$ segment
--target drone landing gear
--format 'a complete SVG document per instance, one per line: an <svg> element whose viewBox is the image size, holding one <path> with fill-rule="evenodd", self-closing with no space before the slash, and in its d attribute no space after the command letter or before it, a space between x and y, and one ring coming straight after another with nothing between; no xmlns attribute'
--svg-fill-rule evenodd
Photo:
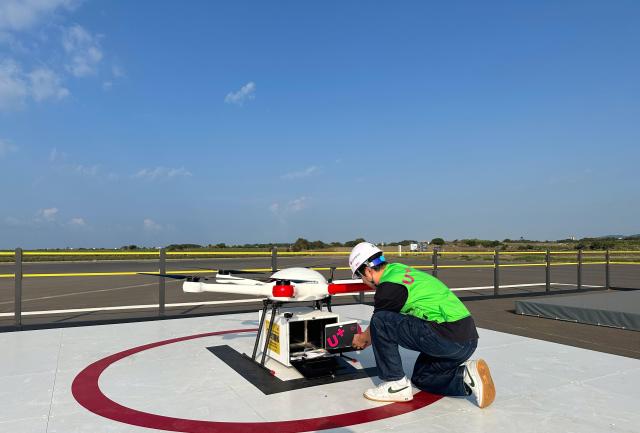
<svg viewBox="0 0 640 433"><path fill-rule="evenodd" d="M324 299L315 301L315 309L319 310L323 310L322 309L323 302L326 307L327 307L327 311L332 312L331 305L331 296L329 296L325 298Z"/></svg>
<svg viewBox="0 0 640 433"><path fill-rule="evenodd" d="M252 361L257 362L256 358L261 334L263 330L268 308L271 304L271 316L262 354L261 360L259 364L260 366L264 367L266 355L273 330L274 321L277 309L282 306L283 302L275 301L268 299L263 299L263 308L254 346L253 352L251 357Z"/></svg>
<svg viewBox="0 0 640 433"><path fill-rule="evenodd" d="M273 332L273 328L275 321L276 312L286 302L280 301L274 301L270 299L264 299L262 313L251 358L252 361L264 368L265 367L266 355ZM260 362L258 364L257 357L258 349L266 318L269 307L271 307L271 315ZM322 310L322 303L326 306L328 311L331 312L331 298L330 296L322 300L315 301L314 305L317 310Z"/></svg>

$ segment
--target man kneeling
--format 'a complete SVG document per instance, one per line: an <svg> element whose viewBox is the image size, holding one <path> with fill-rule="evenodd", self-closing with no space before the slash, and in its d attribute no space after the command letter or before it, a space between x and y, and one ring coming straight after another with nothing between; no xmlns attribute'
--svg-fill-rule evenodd
<svg viewBox="0 0 640 433"><path fill-rule="evenodd" d="M430 275L400 263L387 263L381 250L371 243L363 242L354 247L348 259L354 278L362 278L363 282L376 291L374 301L374 312L367 330L354 336L352 346L357 349L364 349L372 345L379 375L383 382L378 386L365 391L364 396L371 400L387 402L409 401L413 399L411 382L418 388L431 393L449 396L473 396L480 409L489 406L495 398L495 389L488 365L483 359L469 360L477 346L478 334L473 319L465 306L444 283ZM410 382L405 376L399 351L399 346L419 352Z"/></svg>

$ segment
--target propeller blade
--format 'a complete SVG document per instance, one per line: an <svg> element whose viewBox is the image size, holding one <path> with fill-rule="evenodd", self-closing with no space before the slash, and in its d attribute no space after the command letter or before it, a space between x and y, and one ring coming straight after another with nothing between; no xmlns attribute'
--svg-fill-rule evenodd
<svg viewBox="0 0 640 433"><path fill-rule="evenodd" d="M202 278L201 277L189 275L173 274L150 273L149 273L137 273L140 275L146 275L158 277L175 279L180 280L185 280L198 281Z"/></svg>
<svg viewBox="0 0 640 433"><path fill-rule="evenodd" d="M240 270L228 269L219 269L217 272L222 275L243 274L265 274L265 272L255 271Z"/></svg>
<svg viewBox="0 0 640 433"><path fill-rule="evenodd" d="M294 279L284 279L286 280L281 279L271 278L268 282L284 281L291 283L296 283L300 284L305 283L317 283L317 281L310 280Z"/></svg>

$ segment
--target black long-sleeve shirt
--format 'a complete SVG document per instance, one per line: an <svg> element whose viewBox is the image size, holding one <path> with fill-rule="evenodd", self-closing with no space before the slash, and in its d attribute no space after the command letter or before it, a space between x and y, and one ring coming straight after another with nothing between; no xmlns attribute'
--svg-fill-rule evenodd
<svg viewBox="0 0 640 433"><path fill-rule="evenodd" d="M400 312L408 299L408 291L406 287L400 284L388 282L384 282L376 287L376 291L374 297L374 312L380 310L396 312ZM453 322L448 322L438 323L434 321L426 321L440 335L451 340L459 342L463 342L479 338L473 318L470 316Z"/></svg>

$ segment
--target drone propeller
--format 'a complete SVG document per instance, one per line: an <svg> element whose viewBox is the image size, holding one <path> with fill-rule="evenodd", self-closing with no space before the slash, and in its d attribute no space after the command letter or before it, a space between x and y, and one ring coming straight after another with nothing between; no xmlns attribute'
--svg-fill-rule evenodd
<svg viewBox="0 0 640 433"><path fill-rule="evenodd" d="M284 279L272 278L268 281L273 282L283 282L284 284L291 283L295 283L299 284L306 283L316 283L318 282L313 280L293 279Z"/></svg>
<svg viewBox="0 0 640 433"><path fill-rule="evenodd" d="M255 271L242 270L226 269L219 269L217 272L218 274L223 275L244 274L265 274L265 272Z"/></svg>
<svg viewBox="0 0 640 433"><path fill-rule="evenodd" d="M191 267L189 268L191 268L204 270L209 271L212 273L217 273L221 275L246 274L265 274L265 272L253 271L244 270L226 269L217 269L219 270L214 269L195 266Z"/></svg>
<svg viewBox="0 0 640 433"><path fill-rule="evenodd" d="M202 280L200 279L208 280L208 278L205 278L197 276L190 275L174 274L152 273L137 273L140 275L146 275L160 277L164 278L168 278L180 280L197 281L195 282Z"/></svg>

